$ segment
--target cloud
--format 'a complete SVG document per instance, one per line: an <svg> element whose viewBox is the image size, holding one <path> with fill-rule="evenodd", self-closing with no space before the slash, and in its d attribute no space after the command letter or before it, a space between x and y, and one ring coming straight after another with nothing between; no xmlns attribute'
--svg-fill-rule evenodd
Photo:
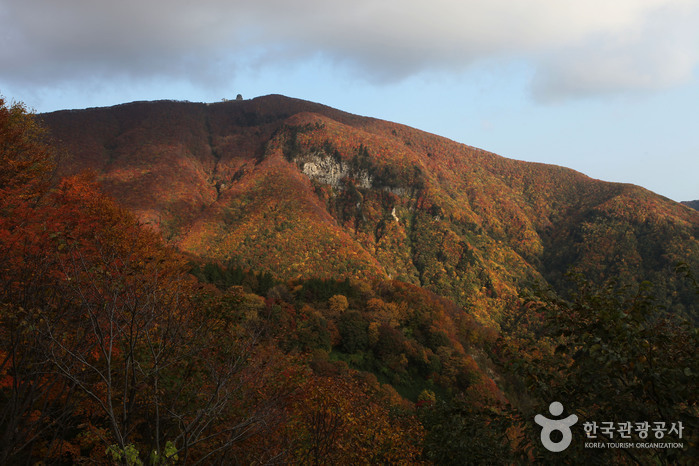
<svg viewBox="0 0 699 466"><path fill-rule="evenodd" d="M377 82L396 82L423 71L460 72L479 61L494 58L528 60L537 72L531 88L538 99L545 100L632 90L652 90L674 85L690 79L699 61L696 45L699 41L699 7L694 0L487 0L356 0L352 2L327 0L265 0L249 1L211 0L10 0L0 5L0 81L45 87L113 77L185 79L202 85L214 82L245 64L263 65L284 60L301 60L320 56Z"/></svg>
<svg viewBox="0 0 699 466"><path fill-rule="evenodd" d="M665 5L652 10L632 26L620 30L612 29L596 35L591 35L584 40L564 47L552 48L539 59L533 86L534 95L540 100L553 101L570 97L663 89L683 83L691 79L699 61L699 50L696 46L699 41L699 5L680 5L676 8Z"/></svg>

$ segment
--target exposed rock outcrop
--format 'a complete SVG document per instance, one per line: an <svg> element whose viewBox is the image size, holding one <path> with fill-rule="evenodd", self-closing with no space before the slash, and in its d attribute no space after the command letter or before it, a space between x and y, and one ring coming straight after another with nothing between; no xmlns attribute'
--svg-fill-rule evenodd
<svg viewBox="0 0 699 466"><path fill-rule="evenodd" d="M342 188L341 180L348 177L353 178L356 182L357 187L368 189L372 188L372 178L367 170L354 170L346 163L322 152L314 152L298 157L295 161L305 175L321 183L326 184L338 189Z"/></svg>

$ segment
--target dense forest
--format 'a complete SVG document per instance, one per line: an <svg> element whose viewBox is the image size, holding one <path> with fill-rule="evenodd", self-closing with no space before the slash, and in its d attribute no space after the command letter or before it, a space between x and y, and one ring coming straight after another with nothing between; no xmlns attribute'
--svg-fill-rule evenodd
<svg viewBox="0 0 699 466"><path fill-rule="evenodd" d="M508 464L533 462L583 464L689 464L698 456L697 383L697 280L699 214L637 187L598 182L562 168L516 162L386 122L347 115L325 107L276 99L211 105L162 103L164 107L133 104L107 111L72 112L36 117L19 104L0 103L0 400L1 464ZM590 423L651 424L648 436L684 444L682 448L586 448L584 438L611 445L619 436L589 429ZM574 442L563 453L544 449L536 419L555 400L581 420L572 427ZM646 438L633 429L634 442Z"/></svg>

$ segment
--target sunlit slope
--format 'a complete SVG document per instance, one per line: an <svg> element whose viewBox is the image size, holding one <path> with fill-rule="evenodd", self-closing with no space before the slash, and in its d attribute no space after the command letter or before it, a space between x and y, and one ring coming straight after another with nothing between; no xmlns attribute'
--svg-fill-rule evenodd
<svg viewBox="0 0 699 466"><path fill-rule="evenodd" d="M693 298L673 270L680 261L696 271L699 265L698 212L636 186L598 181L563 167L516 161L398 124L349 114L321 105L280 96L269 96L251 100L208 104L177 102L134 103L108 108L54 113L42 116L70 153L62 165L65 173L90 168L96 172L106 190L181 249L203 258L271 272L282 279L304 276L339 277L389 277L424 286L469 307L487 321L514 299L524 284L543 279L557 287L564 286L564 273L572 268L599 282L612 278L631 284L652 279L665 295L679 297L678 311L695 313Z"/></svg>

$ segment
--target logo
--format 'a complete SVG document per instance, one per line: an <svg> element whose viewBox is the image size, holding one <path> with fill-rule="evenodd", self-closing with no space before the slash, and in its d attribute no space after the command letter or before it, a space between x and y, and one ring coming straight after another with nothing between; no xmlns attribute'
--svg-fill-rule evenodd
<svg viewBox="0 0 699 466"><path fill-rule="evenodd" d="M577 415L573 414L560 420L550 419L538 413L534 419L537 424L542 426L541 441L544 447L550 451L555 452L560 452L566 449L570 444L572 440L572 434L570 427L578 421ZM563 405L556 401L550 404L549 409L550 414L555 417L560 416L563 412ZM560 431L562 434L562 439L557 442L552 441L551 437L552 431Z"/></svg>

